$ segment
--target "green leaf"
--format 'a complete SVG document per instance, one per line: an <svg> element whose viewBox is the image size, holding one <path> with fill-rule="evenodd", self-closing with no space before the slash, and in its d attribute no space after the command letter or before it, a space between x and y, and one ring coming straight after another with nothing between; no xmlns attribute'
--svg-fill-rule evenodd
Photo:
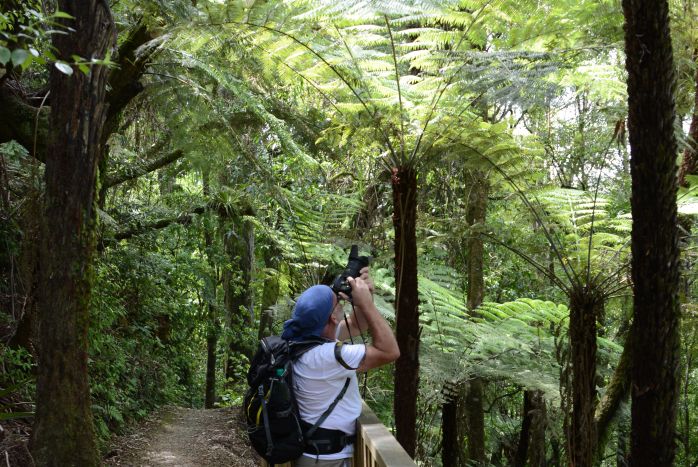
<svg viewBox="0 0 698 467"><path fill-rule="evenodd" d="M65 62L61 61L57 61L56 63L55 61L55 66L58 70L67 75L71 75L73 74L73 70L71 66Z"/></svg>
<svg viewBox="0 0 698 467"><path fill-rule="evenodd" d="M14 49L11 54L11 58L13 65L17 66L21 66L25 61L28 58L29 54L27 50L23 49Z"/></svg>
<svg viewBox="0 0 698 467"><path fill-rule="evenodd" d="M74 17L67 13L62 11L56 11L52 16L55 18L61 18L70 19L74 19Z"/></svg>
<svg viewBox="0 0 698 467"><path fill-rule="evenodd" d="M0 46L0 64L5 65L7 64L11 57L11 53L9 49L5 47Z"/></svg>

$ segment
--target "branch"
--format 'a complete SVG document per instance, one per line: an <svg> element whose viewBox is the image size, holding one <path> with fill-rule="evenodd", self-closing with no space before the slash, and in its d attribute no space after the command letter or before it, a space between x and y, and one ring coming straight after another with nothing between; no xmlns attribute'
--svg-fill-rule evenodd
<svg viewBox="0 0 698 467"><path fill-rule="evenodd" d="M106 141L116 127L117 116L134 97L143 90L143 86L138 82L145 69L150 58L157 48L151 47L138 51L155 37L141 22L129 35L119 48L117 62L118 67L111 72L109 79L110 90L107 95L108 108L106 121L101 137ZM50 108L46 106L39 109L25 102L23 98L14 94L6 82L0 89L0 143L15 139L40 161L44 161L48 138L48 118L50 114ZM34 138L36 132L36 151L34 154ZM37 118L38 111L38 128L34 125Z"/></svg>
<svg viewBox="0 0 698 467"><path fill-rule="evenodd" d="M118 66L111 73L108 81L111 89L107 96L107 101L109 105L104 129L105 139L115 130L119 115L129 102L145 89L139 81L151 57L157 48L144 46L158 37L143 22L139 22L130 32L128 36L119 48L117 60Z"/></svg>
<svg viewBox="0 0 698 467"><path fill-rule="evenodd" d="M622 402L628 395L630 391L631 339L628 338L625 345L617 366L606 391L595 411L594 421L597 427L597 446L602 446L612 420L616 414Z"/></svg>
<svg viewBox="0 0 698 467"><path fill-rule="evenodd" d="M102 187L102 191L130 180L135 179L159 169L183 157L184 155L184 151L178 149L149 162L144 165L135 167L127 170L122 173L113 175L108 177ZM165 141L164 141L153 146L148 152L152 154L156 152L164 146Z"/></svg>
<svg viewBox="0 0 698 467"><path fill-rule="evenodd" d="M14 139L25 148L30 154L34 154L34 137L37 132L35 157L43 162L45 158L46 146L48 139L48 120L50 113L50 107L39 108L31 106L5 86L0 89L0 132L0 144ZM38 114L38 128L35 128L35 122Z"/></svg>
<svg viewBox="0 0 698 467"><path fill-rule="evenodd" d="M163 229L173 224L189 225L193 220L195 215L202 214L207 211L216 207L219 203L211 203L207 205L197 207L189 212L181 214L175 217L165 218L146 223L141 224L132 228L117 232L112 236L103 239L100 245L100 250L109 245L122 240L126 240L139 235L155 230Z"/></svg>

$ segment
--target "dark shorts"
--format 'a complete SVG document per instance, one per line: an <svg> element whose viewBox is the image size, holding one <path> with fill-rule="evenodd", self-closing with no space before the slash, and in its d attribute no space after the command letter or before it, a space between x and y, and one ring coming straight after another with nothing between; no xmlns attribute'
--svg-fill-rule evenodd
<svg viewBox="0 0 698 467"><path fill-rule="evenodd" d="M302 456L293 463L294 467L352 467L352 458L329 460L317 459L314 457Z"/></svg>

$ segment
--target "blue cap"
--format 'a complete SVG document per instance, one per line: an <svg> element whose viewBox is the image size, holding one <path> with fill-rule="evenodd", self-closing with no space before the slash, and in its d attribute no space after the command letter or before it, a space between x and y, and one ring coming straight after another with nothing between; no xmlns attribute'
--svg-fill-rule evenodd
<svg viewBox="0 0 698 467"><path fill-rule="evenodd" d="M331 288L325 285L315 285L304 291L299 297L294 308L291 318L284 323L283 329L282 338L290 340L297 340L313 336L321 336L323 330L333 309L334 299L335 295Z"/></svg>

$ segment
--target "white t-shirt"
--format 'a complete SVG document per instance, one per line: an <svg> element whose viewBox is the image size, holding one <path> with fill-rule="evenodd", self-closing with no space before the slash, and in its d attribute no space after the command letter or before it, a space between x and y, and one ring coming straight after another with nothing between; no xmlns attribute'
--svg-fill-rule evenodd
<svg viewBox="0 0 698 467"><path fill-rule="evenodd" d="M318 346L304 353L293 365L294 390L301 418L308 423L314 424L335 399L342 389L348 376L351 381L345 394L330 414L320 426L322 428L340 430L350 435L355 434L355 423L361 412L361 399L356 371L345 369L334 357L335 342L330 342ZM352 368L358 367L365 355L365 345L343 345L341 349L342 358ZM339 459L350 457L353 453L353 445L348 445L339 453L320 455L319 459ZM311 454L304 454L311 457L317 457Z"/></svg>

